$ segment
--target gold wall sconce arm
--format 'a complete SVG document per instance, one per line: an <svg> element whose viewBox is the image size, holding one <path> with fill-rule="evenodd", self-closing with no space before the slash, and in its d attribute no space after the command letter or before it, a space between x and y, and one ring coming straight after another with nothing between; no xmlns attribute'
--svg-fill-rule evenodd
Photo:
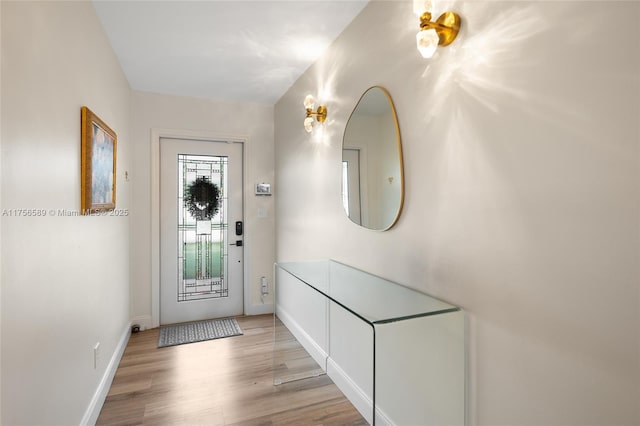
<svg viewBox="0 0 640 426"><path fill-rule="evenodd" d="M419 16L420 24L420 31L416 34L417 47L422 56L426 58L431 58L435 53L438 46L447 46L455 40L459 32L461 21L460 17L456 12L446 11L433 22L431 12L432 2L428 0L414 0L414 12Z"/></svg>
<svg viewBox="0 0 640 426"><path fill-rule="evenodd" d="M461 19L455 12L447 11L438 17L436 21L431 21L432 17L430 12L423 13L420 17L420 28L422 32L429 29L434 29L439 37L439 46L446 46L452 43L458 35Z"/></svg>

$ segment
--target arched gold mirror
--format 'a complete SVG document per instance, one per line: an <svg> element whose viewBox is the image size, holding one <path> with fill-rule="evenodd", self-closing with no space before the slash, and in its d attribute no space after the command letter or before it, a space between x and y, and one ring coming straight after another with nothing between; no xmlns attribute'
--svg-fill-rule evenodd
<svg viewBox="0 0 640 426"><path fill-rule="evenodd" d="M376 230L388 230L397 222L402 209L404 197L404 178L401 140L396 113L391 97L387 90L379 86L374 86L365 91L348 120L343 137L342 174L342 192L344 209L351 221L366 228Z"/></svg>

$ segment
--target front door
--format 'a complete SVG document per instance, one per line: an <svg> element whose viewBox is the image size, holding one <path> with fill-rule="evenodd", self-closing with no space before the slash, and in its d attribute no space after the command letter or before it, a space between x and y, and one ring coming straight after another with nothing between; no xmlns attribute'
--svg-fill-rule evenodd
<svg viewBox="0 0 640 426"><path fill-rule="evenodd" d="M242 223L243 219L242 144L222 142L160 138L160 325L239 315L243 314L243 268Z"/></svg>

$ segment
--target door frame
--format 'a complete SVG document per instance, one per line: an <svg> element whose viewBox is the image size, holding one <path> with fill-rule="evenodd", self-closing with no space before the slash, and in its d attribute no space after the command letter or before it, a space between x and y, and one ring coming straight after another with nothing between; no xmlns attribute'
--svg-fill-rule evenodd
<svg viewBox="0 0 640 426"><path fill-rule="evenodd" d="M245 224L244 240L247 240L246 212L247 194L245 183L247 179L246 161L248 144L246 136L228 135L208 132L151 128L151 135L151 317L152 327L159 327L160 323L160 202L160 138L184 139L211 142L242 143L242 184L243 194L242 198L243 206L242 220ZM246 260L247 251L243 250L242 258L243 266L243 311L247 313L250 290L248 279L249 275L248 264Z"/></svg>

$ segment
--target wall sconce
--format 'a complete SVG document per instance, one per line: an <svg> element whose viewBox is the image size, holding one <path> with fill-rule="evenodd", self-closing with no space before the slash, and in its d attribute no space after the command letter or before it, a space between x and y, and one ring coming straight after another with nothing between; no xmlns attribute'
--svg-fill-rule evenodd
<svg viewBox="0 0 640 426"><path fill-rule="evenodd" d="M326 106L322 105L318 106L316 113L313 110L315 106L315 98L311 95L307 95L304 100L304 106L306 110L306 117L304 121L304 127L306 131L310 133L312 131L314 124L314 116L319 123L324 123L326 119L327 115L327 110Z"/></svg>
<svg viewBox="0 0 640 426"><path fill-rule="evenodd" d="M437 18L435 22L431 21L432 0L414 0L413 5L414 12L420 19L420 31L416 34L417 48L424 58L431 58L434 54L438 46L446 46L454 41L459 31L461 20L458 14L450 11L445 12Z"/></svg>

